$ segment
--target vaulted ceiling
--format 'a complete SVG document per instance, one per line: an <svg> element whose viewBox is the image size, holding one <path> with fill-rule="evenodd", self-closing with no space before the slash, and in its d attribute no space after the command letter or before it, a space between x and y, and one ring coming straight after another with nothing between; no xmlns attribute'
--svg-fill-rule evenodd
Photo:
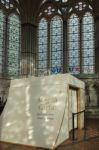
<svg viewBox="0 0 99 150"><path fill-rule="evenodd" d="M44 0L19 0L20 6L21 15L22 23L30 23L35 24L35 18L36 16L42 1ZM92 4L93 2L93 5L94 11L97 17L98 15L99 17L99 0L93 0Z"/></svg>
<svg viewBox="0 0 99 150"><path fill-rule="evenodd" d="M22 22L25 23L34 23L35 21L35 17L37 12L38 12L40 5L42 1L43 0L19 0L20 5L20 9L22 17Z"/></svg>

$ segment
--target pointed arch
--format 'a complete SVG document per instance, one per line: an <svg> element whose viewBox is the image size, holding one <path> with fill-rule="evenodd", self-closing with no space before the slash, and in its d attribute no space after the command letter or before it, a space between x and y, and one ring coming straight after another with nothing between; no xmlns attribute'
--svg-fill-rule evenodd
<svg viewBox="0 0 99 150"><path fill-rule="evenodd" d="M38 26L38 71L39 75L42 74L44 74L45 71L47 71L47 56L48 42L48 23L46 19L44 18L42 18L39 23Z"/></svg>
<svg viewBox="0 0 99 150"><path fill-rule="evenodd" d="M95 72L94 69L94 20L92 14L90 12L86 12L84 16L83 15L82 24L82 70L84 74L91 74Z"/></svg>
<svg viewBox="0 0 99 150"><path fill-rule="evenodd" d="M8 50L7 51L8 55L7 64L8 64L7 68L8 72L8 76L18 76L19 72L20 56L20 21L19 17L15 14L11 14L8 18L8 44L7 42L8 46Z"/></svg>
<svg viewBox="0 0 99 150"><path fill-rule="evenodd" d="M54 16L51 21L50 27L50 31L51 47L51 67L52 73L58 73L62 72L63 68L62 69L63 55L63 51L62 53L63 49L63 22L61 18L62 17L56 16Z"/></svg>
<svg viewBox="0 0 99 150"><path fill-rule="evenodd" d="M80 55L79 48L80 50L79 44L80 40L79 42L79 33L80 35L79 30L79 19L77 15L76 14L72 14L68 20L68 71L71 73L76 74L80 73Z"/></svg>

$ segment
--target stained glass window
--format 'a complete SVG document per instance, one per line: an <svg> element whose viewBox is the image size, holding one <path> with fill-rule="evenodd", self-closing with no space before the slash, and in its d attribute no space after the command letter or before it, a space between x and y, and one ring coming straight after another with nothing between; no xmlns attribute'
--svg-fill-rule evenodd
<svg viewBox="0 0 99 150"><path fill-rule="evenodd" d="M73 15L69 18L68 23L68 71L74 74L76 74L80 73L80 64L79 55L80 57L79 52L79 19L75 14L71 14Z"/></svg>
<svg viewBox="0 0 99 150"><path fill-rule="evenodd" d="M67 0L62 0L63 3L69 1Z"/></svg>
<svg viewBox="0 0 99 150"><path fill-rule="evenodd" d="M47 71L47 55L48 43L47 39L48 41L48 24L45 18L42 18L39 23L38 32L38 67L39 75L42 74L44 74L45 71Z"/></svg>
<svg viewBox="0 0 99 150"><path fill-rule="evenodd" d="M2 11L0 11L0 74L2 74L2 68L3 70L2 66L3 68L3 64L4 52L3 53L4 46L4 29L5 21L5 17Z"/></svg>
<svg viewBox="0 0 99 150"><path fill-rule="evenodd" d="M52 19L51 24L51 69L52 73L58 73L62 72L62 60L63 62L62 58L63 60L62 56L63 52L62 54L63 47L62 49L63 43L62 45L63 41L63 36L62 29L63 31L62 24L62 19L58 16L56 16Z"/></svg>
<svg viewBox="0 0 99 150"><path fill-rule="evenodd" d="M45 63L47 61L45 69L46 68L50 69L51 73L56 73L54 74L61 72L68 72L72 74L82 74L80 73L89 74L93 74L95 71L95 66L94 45L94 22L93 17L90 12L86 12L89 8L91 13L93 9L91 3L89 4L84 1L80 1L73 3L68 3L70 1L66 0L53 0L53 2L51 1L53 3L45 3L42 8L40 14L39 18L41 19L42 15L44 17L45 15L47 22L48 20L48 27L46 32L46 34L48 30L48 35L46 36L47 42L45 39L47 54ZM64 30L63 27L63 21L64 23ZM64 40L64 46L63 43L63 38ZM66 3L67 3L69 4L67 6ZM45 59L41 59L44 61ZM66 21L67 23L64 22ZM39 40L40 42L40 37ZM39 46L40 48L40 43ZM41 69L42 71L42 66Z"/></svg>
<svg viewBox="0 0 99 150"><path fill-rule="evenodd" d="M13 8L14 7L13 3L9 0L1 0L1 3L7 8L5 9Z"/></svg>
<svg viewBox="0 0 99 150"><path fill-rule="evenodd" d="M68 1L69 0L54 0L57 2L58 1L62 1L64 3Z"/></svg>
<svg viewBox="0 0 99 150"><path fill-rule="evenodd" d="M9 19L8 24L8 57L7 61L8 59L7 65L8 63L8 75L11 76L17 76L19 72L19 61L20 63L19 57L20 53L19 55L20 51L20 21L18 16L14 14L13 14L11 15L10 15L8 19Z"/></svg>
<svg viewBox="0 0 99 150"><path fill-rule="evenodd" d="M51 15L54 11L55 13L55 9L51 7L53 6L48 6L47 9L44 10L44 11L47 15Z"/></svg>
<svg viewBox="0 0 99 150"><path fill-rule="evenodd" d="M82 65L83 73L90 74L90 73L94 73L94 24L93 17L90 12L88 12L83 16L82 29L82 40L83 38L82 45L83 52L82 56L82 60L83 64Z"/></svg>

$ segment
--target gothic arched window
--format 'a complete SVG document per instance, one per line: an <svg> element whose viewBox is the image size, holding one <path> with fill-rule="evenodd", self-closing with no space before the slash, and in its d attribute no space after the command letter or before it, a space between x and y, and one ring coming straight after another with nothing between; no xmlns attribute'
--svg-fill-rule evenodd
<svg viewBox="0 0 99 150"><path fill-rule="evenodd" d="M62 59L63 61L62 54L63 40L62 35L63 37L62 28L63 30L62 25L63 27L62 19L58 16L56 16L52 18L50 28L51 33L50 37L51 45L51 57L50 62L51 60L51 65L52 73L55 69L56 73L63 71L62 70L62 61L63 63Z"/></svg>
<svg viewBox="0 0 99 150"><path fill-rule="evenodd" d="M82 25L82 72L86 74L90 74L94 73L94 22L92 14L89 12L88 12L83 16Z"/></svg>
<svg viewBox="0 0 99 150"><path fill-rule="evenodd" d="M20 50L20 35L21 29L20 31L21 25L20 27L21 23L19 17L19 11L17 5L18 7L18 4L16 0L1 0L0 3L1 8L0 13L0 75L4 77L14 77L19 75L19 71L20 67L19 68L20 60L20 54L19 56Z"/></svg>
<svg viewBox="0 0 99 150"><path fill-rule="evenodd" d="M19 64L20 60L19 62L20 50L20 22L19 17L15 14L11 14L8 19L8 57L7 61L8 67L7 66L8 70L8 75L11 76L17 76L19 72Z"/></svg>
<svg viewBox="0 0 99 150"><path fill-rule="evenodd" d="M42 18L39 23L38 32L38 66L39 74L43 74L46 70L47 72L47 55L48 43L47 38L48 40L48 24L46 19L44 18Z"/></svg>
<svg viewBox="0 0 99 150"><path fill-rule="evenodd" d="M68 21L68 71L72 73L76 74L80 73L80 62L79 57L80 59L79 51L79 47L80 49L79 44L79 18L76 16L78 15L72 14Z"/></svg>
<svg viewBox="0 0 99 150"><path fill-rule="evenodd" d="M83 75L90 74L94 74L95 72L95 59L94 32L94 23L92 3L90 1L89 5L88 2L84 1L74 1L69 3L69 1L67 0L55 0L51 1L47 0L42 2L45 2L41 4L40 12L38 18L46 17L44 18L46 18L48 22L48 26L47 30L48 32L47 45L47 64L46 68L50 69L51 73L54 74L62 72L64 73L68 72L72 74L78 75L85 74Z"/></svg>
<svg viewBox="0 0 99 150"><path fill-rule="evenodd" d="M4 13L0 10L0 73L2 76L3 68L4 54L4 38L5 24L5 17Z"/></svg>

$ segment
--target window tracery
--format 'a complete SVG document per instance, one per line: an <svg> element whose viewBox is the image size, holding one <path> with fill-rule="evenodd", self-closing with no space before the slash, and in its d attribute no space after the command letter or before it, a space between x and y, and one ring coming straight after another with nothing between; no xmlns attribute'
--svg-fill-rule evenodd
<svg viewBox="0 0 99 150"><path fill-rule="evenodd" d="M79 11L83 11L81 10L85 9L86 5L87 4L81 1L80 1L76 4L75 8Z"/></svg>
<svg viewBox="0 0 99 150"><path fill-rule="evenodd" d="M50 56L49 53L49 47L47 50L47 61L50 62L50 68L56 65L57 63L62 65L61 67L66 69L65 72L67 72L67 71L73 74L91 74L95 73L95 65L94 48L95 50L94 43L94 24L93 13L93 9L91 5L91 2L79 0L79 1L58 0L53 0L55 1L50 1L50 5L46 10L46 17L48 21L50 28L51 26L51 31L48 36L48 45L51 46L50 49ZM57 16L57 14L62 17L63 25L65 21L66 23L65 28L66 33L62 35L65 40L65 45L63 49L61 46L61 51L57 54L56 48L59 49L60 49L60 45L58 44L53 44L56 43L52 41L56 40L57 42L57 36L52 36L50 35L55 33L54 32L55 29L57 33L57 29L51 25L50 23L52 19L53 18ZM41 15L40 14L41 19L44 15L43 11L40 11ZM44 5L44 7L48 6L49 2L47 1L46 0L46 5ZM64 33L64 29L63 26L61 26L61 29ZM61 39L61 44L63 44L63 42ZM58 58L58 60L53 58ZM63 62L65 62L64 66L63 63ZM65 50L65 54L64 56L64 52ZM63 57L60 56L63 55ZM49 18L50 15L50 20ZM49 33L49 28L48 31ZM49 39L50 36L50 41ZM57 61L60 60L62 61ZM88 39L89 37L89 41Z"/></svg>
<svg viewBox="0 0 99 150"><path fill-rule="evenodd" d="M5 6L6 9L13 8L14 6L13 2L10 0L0 0L2 5Z"/></svg>
<svg viewBox="0 0 99 150"><path fill-rule="evenodd" d="M48 15L51 15L54 11L55 13L55 9L53 8L52 7L52 6L48 6L47 9L46 8L44 12Z"/></svg>

